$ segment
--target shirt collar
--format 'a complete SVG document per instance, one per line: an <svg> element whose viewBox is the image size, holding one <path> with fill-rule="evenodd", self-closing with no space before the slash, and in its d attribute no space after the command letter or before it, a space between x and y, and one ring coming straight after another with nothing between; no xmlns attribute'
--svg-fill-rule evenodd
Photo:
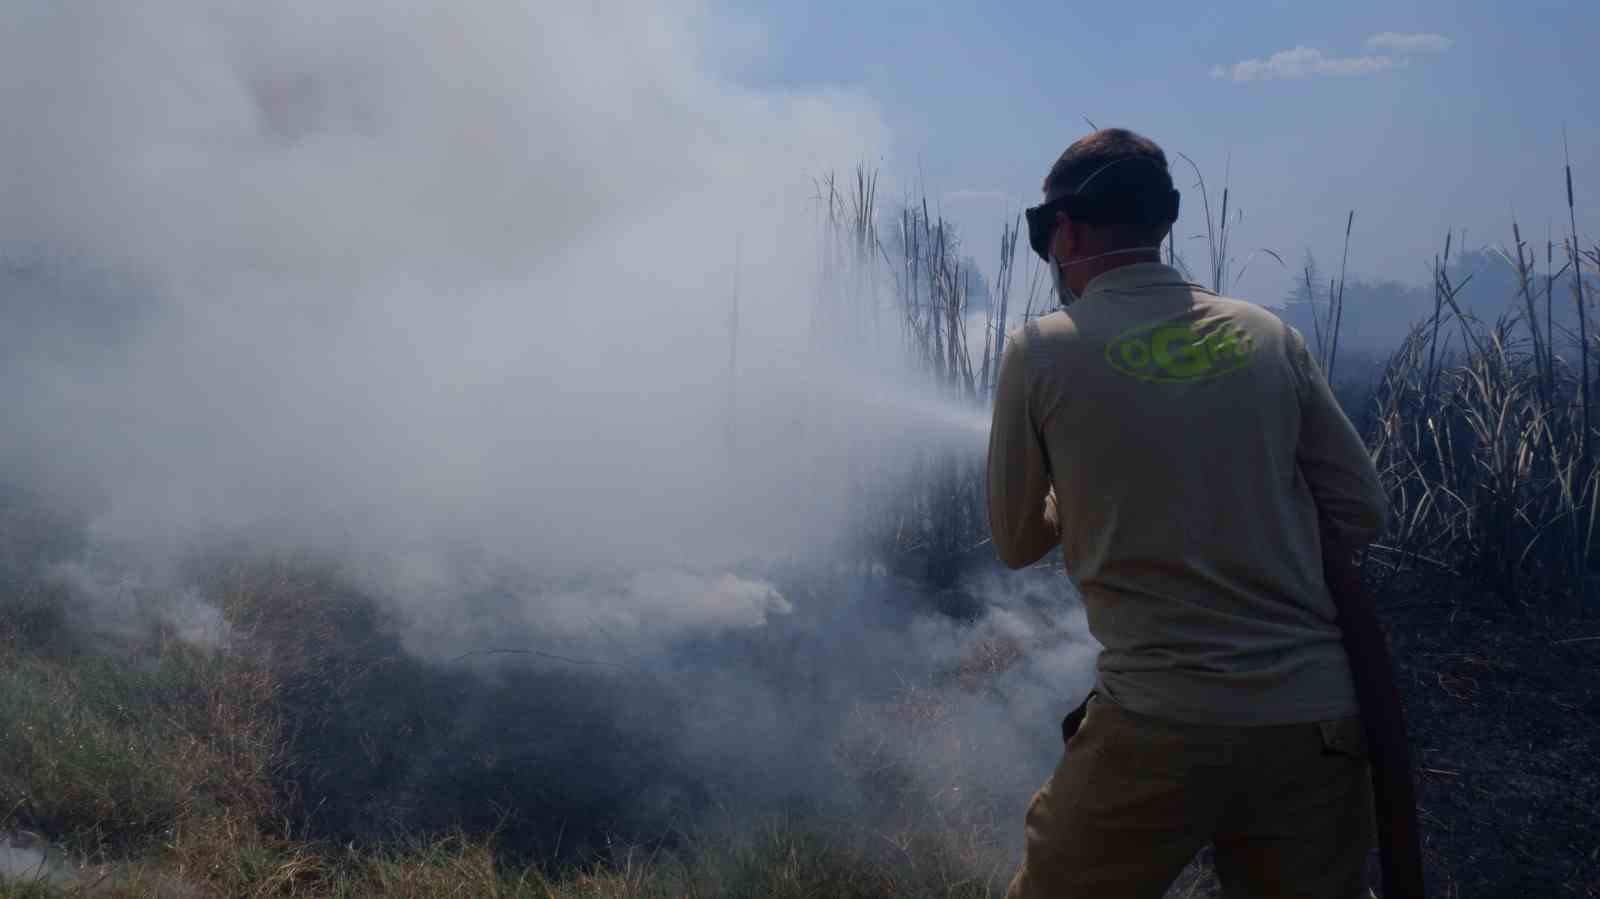
<svg viewBox="0 0 1600 899"><path fill-rule="evenodd" d="M1124 293L1152 288L1175 287L1197 288L1177 268L1158 262L1137 262L1106 271L1090 280L1083 290L1083 299L1102 293Z"/></svg>

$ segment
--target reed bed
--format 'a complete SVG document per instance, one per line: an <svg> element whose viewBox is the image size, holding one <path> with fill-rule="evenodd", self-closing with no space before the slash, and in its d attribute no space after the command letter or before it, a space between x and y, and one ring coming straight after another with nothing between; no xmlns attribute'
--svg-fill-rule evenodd
<svg viewBox="0 0 1600 899"><path fill-rule="evenodd" d="M1393 352L1370 371L1346 371L1339 341L1347 323L1344 296L1356 211L1347 212L1338 275L1322 283L1310 265L1303 273L1314 308L1308 340L1328 379L1360 386L1346 394L1392 500L1390 525L1370 555L1385 587L1406 581L1402 573L1439 575L1484 588L1479 594L1590 608L1600 473L1595 462L1594 357L1600 343L1590 318L1600 264L1600 244L1585 244L1578 230L1571 165L1564 170L1569 232L1538 247L1514 220L1509 244L1495 250L1515 276L1516 289L1493 320L1464 310L1450 264L1456 238L1449 235L1432 265L1433 313L1412 326ZM922 378L953 402L987 406L1008 329L1050 310L1050 290L1043 266L1029 263L1016 298L1018 220L1005 222L981 342L968 346L969 280L956 230L922 198L906 198L892 215L881 214L876 173L861 166L847 182L830 176L819 181L825 292L819 300L817 339L868 348L892 333L902 342ZM980 462L932 449L916 458L887 460L907 487L902 501L869 515L868 542L898 556L915 555L941 581L986 545ZM1221 293L1234 289L1252 260L1263 255L1283 264L1279 254L1261 247L1239 261L1230 246L1242 215L1225 184L1215 205L1197 165L1180 154L1194 171L1208 252L1203 279ZM1166 249L1167 261L1189 271L1173 237Z"/></svg>

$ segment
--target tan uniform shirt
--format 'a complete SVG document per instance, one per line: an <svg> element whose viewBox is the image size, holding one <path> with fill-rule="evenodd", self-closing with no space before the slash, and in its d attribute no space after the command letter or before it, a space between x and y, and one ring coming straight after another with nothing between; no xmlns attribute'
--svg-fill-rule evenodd
<svg viewBox="0 0 1600 899"><path fill-rule="evenodd" d="M1093 278L1079 301L1013 332L1001 363L988 456L989 519L1000 558L1013 568L1033 564L1059 541L1068 571L1083 593L1091 632L1104 648L1098 663L1098 689L1135 713L1202 724L1259 725L1295 723L1351 716L1359 710L1332 600L1322 576L1319 506L1349 544L1363 544L1377 535L1386 515L1386 499L1367 451L1310 355L1300 334L1263 308L1214 295L1166 265L1138 262Z"/></svg>

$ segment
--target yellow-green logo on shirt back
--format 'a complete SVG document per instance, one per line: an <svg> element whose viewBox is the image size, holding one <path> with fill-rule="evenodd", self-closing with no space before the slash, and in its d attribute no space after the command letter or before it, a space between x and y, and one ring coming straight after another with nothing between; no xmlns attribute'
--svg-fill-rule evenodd
<svg viewBox="0 0 1600 899"><path fill-rule="evenodd" d="M1180 320L1169 320L1140 326L1123 333L1107 344L1105 354L1108 363L1118 371L1140 380L1169 383L1193 382L1213 378L1241 369L1249 364L1254 352L1253 338L1231 323L1223 322L1208 328L1199 328Z"/></svg>

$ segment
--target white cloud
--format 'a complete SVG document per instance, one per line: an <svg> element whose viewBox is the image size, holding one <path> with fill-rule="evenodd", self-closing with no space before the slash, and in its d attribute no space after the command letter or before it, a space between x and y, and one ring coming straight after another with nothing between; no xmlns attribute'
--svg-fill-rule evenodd
<svg viewBox="0 0 1600 899"><path fill-rule="evenodd" d="M1372 35L1365 43L1366 49L1377 52L1368 55L1346 56L1331 56L1316 48L1300 45L1275 53L1265 59L1255 58L1212 67L1211 77L1239 82L1301 79L1320 76L1347 77L1374 74L1406 66L1410 55L1446 52L1454 43L1446 36L1434 33L1402 33L1387 31Z"/></svg>
<svg viewBox="0 0 1600 899"><path fill-rule="evenodd" d="M1376 74L1405 64L1389 56L1377 55L1344 57L1330 56L1315 48L1299 45L1293 48L1277 52L1265 59L1247 59L1228 66L1215 66L1210 73L1213 78L1226 79L1236 82L1301 79L1320 76L1346 77Z"/></svg>
<svg viewBox="0 0 1600 899"><path fill-rule="evenodd" d="M1450 38L1436 33L1407 33L1384 32L1373 35L1366 42L1367 49L1403 54L1414 53L1440 53L1449 50L1454 43Z"/></svg>

